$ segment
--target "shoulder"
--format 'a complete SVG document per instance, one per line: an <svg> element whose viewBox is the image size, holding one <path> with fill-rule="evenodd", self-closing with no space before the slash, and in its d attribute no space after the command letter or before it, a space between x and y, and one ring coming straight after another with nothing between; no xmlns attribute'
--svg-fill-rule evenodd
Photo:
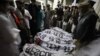
<svg viewBox="0 0 100 56"><path fill-rule="evenodd" d="M2 21L6 21L7 19L6 15L4 14L0 14L0 23Z"/></svg>
<svg viewBox="0 0 100 56"><path fill-rule="evenodd" d="M1 14L0 15L0 25L5 26L3 25L8 25L10 21L9 20L7 17L7 15Z"/></svg>
<svg viewBox="0 0 100 56"><path fill-rule="evenodd" d="M100 18L99 17L95 11L94 10L93 14L96 18Z"/></svg>
<svg viewBox="0 0 100 56"><path fill-rule="evenodd" d="M95 11L92 11L89 16L89 17L94 19L98 19L99 17L96 13Z"/></svg>

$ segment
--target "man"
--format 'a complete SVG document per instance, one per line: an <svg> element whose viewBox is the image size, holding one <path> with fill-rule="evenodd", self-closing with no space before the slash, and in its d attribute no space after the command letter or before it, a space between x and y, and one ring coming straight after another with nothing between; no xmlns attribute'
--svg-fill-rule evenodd
<svg viewBox="0 0 100 56"><path fill-rule="evenodd" d="M37 21L36 23L37 15L37 11L38 13L37 8L36 0L31 0L32 3L28 5L28 10L32 17L32 19L30 21L30 30L33 36L34 37L36 35L37 31L37 23L36 25ZM33 39L34 39L34 38L33 38Z"/></svg>
<svg viewBox="0 0 100 56"><path fill-rule="evenodd" d="M68 6L65 6L64 17L64 21L67 22L68 22L70 17L71 17L71 13L70 9L72 9Z"/></svg>
<svg viewBox="0 0 100 56"><path fill-rule="evenodd" d="M37 17L36 21L38 22L36 22L37 26L37 32L40 32L41 30L42 23L43 19L43 13L41 7L41 5L38 5Z"/></svg>
<svg viewBox="0 0 100 56"><path fill-rule="evenodd" d="M88 3L83 3L85 4L81 4L80 9L81 16L78 23L76 30L76 35L74 37L80 40L80 41L82 45L85 44L85 45L90 43L91 41L95 39L95 28L98 17L96 13L95 12L90 10L91 8L90 4Z"/></svg>
<svg viewBox="0 0 100 56"><path fill-rule="evenodd" d="M95 28L98 17L96 13L95 12L95 11L91 10L92 7L90 6L95 4L90 4L89 2L84 4L83 3L80 7L81 12L82 14L80 15L82 15L80 19L76 29L76 33L75 38L76 36L79 41L81 45L80 46L79 50L77 50L75 56L100 56L100 46L99 48L100 45L100 41L99 43L100 39L100 37L99 39L96 35Z"/></svg>
<svg viewBox="0 0 100 56"><path fill-rule="evenodd" d="M30 43L30 35L32 35L30 33L29 21L31 17L30 15L28 15L30 13L26 14L27 13L27 10L25 10L25 8L24 8L24 1L23 0L16 0L16 4L17 4L17 9L20 14L20 16L17 15L17 17L20 19L20 24L19 25L17 25L21 31L20 34L22 40L22 42L21 42L20 51L22 51L23 50L23 47L26 43ZM21 16L21 17L20 17Z"/></svg>
<svg viewBox="0 0 100 56"><path fill-rule="evenodd" d="M9 1L14 1L12 0L0 0L0 56L19 56L18 45L20 44L21 40L19 34L20 31L17 27L14 20L11 16L11 15L8 10L9 5Z"/></svg>
<svg viewBox="0 0 100 56"><path fill-rule="evenodd" d="M69 20L69 18L71 15L70 7L69 6L65 6L64 10L65 8L64 13L64 21L67 23Z"/></svg>
<svg viewBox="0 0 100 56"><path fill-rule="evenodd" d="M50 5L48 3L46 7L45 14L44 25L44 29L49 29L50 27L51 14L51 12Z"/></svg>
<svg viewBox="0 0 100 56"><path fill-rule="evenodd" d="M64 12L63 11L63 7L60 3L59 1L58 3L57 7L58 5L57 12L57 21L58 27L62 28L62 21Z"/></svg>

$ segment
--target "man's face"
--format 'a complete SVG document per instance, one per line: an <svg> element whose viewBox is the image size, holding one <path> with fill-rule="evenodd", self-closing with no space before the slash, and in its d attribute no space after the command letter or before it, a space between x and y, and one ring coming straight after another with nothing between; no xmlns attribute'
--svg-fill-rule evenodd
<svg viewBox="0 0 100 56"><path fill-rule="evenodd" d="M79 11L81 13L86 13L88 10L88 8L80 8Z"/></svg>

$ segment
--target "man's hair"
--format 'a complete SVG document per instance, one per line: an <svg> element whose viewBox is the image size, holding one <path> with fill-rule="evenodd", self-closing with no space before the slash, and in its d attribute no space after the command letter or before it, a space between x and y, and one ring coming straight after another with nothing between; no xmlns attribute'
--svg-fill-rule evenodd
<svg viewBox="0 0 100 56"><path fill-rule="evenodd" d="M35 0L30 0L35 3L37 1Z"/></svg>
<svg viewBox="0 0 100 56"><path fill-rule="evenodd" d="M3 1L1 0L0 3L0 5L7 4L9 2L7 1Z"/></svg>
<svg viewBox="0 0 100 56"><path fill-rule="evenodd" d="M12 1L11 1L8 3L12 6L14 6L14 2Z"/></svg>
<svg viewBox="0 0 100 56"><path fill-rule="evenodd" d="M14 1L12 0L0 0L0 3L4 2L2 3L6 2Z"/></svg>
<svg viewBox="0 0 100 56"><path fill-rule="evenodd" d="M69 6L66 6L64 7L65 9L70 8Z"/></svg>

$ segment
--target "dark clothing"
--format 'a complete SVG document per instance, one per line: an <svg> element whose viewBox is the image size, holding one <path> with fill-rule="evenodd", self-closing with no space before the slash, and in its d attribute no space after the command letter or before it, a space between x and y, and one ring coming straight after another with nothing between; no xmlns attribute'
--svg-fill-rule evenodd
<svg viewBox="0 0 100 56"><path fill-rule="evenodd" d="M35 20L37 15L36 14L37 10L37 6L34 4L30 4L28 7L29 13L31 14L32 18L32 20Z"/></svg>
<svg viewBox="0 0 100 56"><path fill-rule="evenodd" d="M47 10L45 13L44 25L44 29L49 29L50 28L50 24L51 16L51 10Z"/></svg>
<svg viewBox="0 0 100 56"><path fill-rule="evenodd" d="M56 27L62 28L62 21L64 12L63 14L63 8L58 8L56 14L57 12L57 24L58 26Z"/></svg>
<svg viewBox="0 0 100 56"><path fill-rule="evenodd" d="M74 25L77 25L78 23L79 12L78 14L77 12L75 16L71 16L73 17L73 21Z"/></svg>
<svg viewBox="0 0 100 56"><path fill-rule="evenodd" d="M32 16L32 20L30 20L30 30L34 38L35 34L36 36L37 30L37 26L36 22L37 16L37 8L36 4L30 4L28 7L29 12L31 15Z"/></svg>
<svg viewBox="0 0 100 56"><path fill-rule="evenodd" d="M65 11L64 14L64 21L67 22L68 22L71 16L71 12L69 11Z"/></svg>
<svg viewBox="0 0 100 56"><path fill-rule="evenodd" d="M66 31L70 33L71 33L72 25L73 21L72 23L72 18L70 17L66 27Z"/></svg>
<svg viewBox="0 0 100 56"><path fill-rule="evenodd" d="M82 15L77 26L76 31L74 35L75 38L80 40L81 44L85 42L88 43L95 39L96 39L95 34L95 28L98 17L96 13L93 11L88 11L86 14Z"/></svg>
<svg viewBox="0 0 100 56"><path fill-rule="evenodd" d="M57 11L57 18L60 22L62 20L63 12L63 8L58 8Z"/></svg>
<svg viewBox="0 0 100 56"><path fill-rule="evenodd" d="M55 27L57 26L57 17L53 16L52 22L52 26Z"/></svg>
<svg viewBox="0 0 100 56"><path fill-rule="evenodd" d="M37 15L37 20L36 18L37 23L36 21L38 31L41 31L42 19L43 21L42 16L42 10L38 10Z"/></svg>
<svg viewBox="0 0 100 56"><path fill-rule="evenodd" d="M68 22L67 26L66 27L66 31L70 33L71 33L72 24Z"/></svg>

